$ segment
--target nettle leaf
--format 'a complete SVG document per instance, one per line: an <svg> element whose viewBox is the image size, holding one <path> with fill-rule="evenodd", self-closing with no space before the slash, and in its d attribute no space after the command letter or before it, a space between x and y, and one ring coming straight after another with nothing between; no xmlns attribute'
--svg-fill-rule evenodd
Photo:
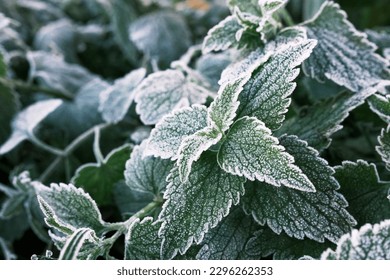
<svg viewBox="0 0 390 280"><path fill-rule="evenodd" d="M335 251L328 249L321 255L321 259L336 260L390 260L390 220L386 220L378 224L367 224L360 228L359 230L355 229L352 232L341 237L338 243L337 248Z"/></svg>
<svg viewBox="0 0 390 280"><path fill-rule="evenodd" d="M390 182L384 182L380 180L375 164L369 164L364 161L360 160L356 162L344 161L342 165L335 167L336 172L335 176L341 186L340 192L343 194L348 201L349 205L348 209L361 226L367 223L377 223L385 219L390 219L390 209L387 197L388 193L390 190Z"/></svg>
<svg viewBox="0 0 390 280"><path fill-rule="evenodd" d="M390 125L387 125L389 126L385 129L382 129L381 135L378 138L378 139L380 146L377 146L376 148L377 152L381 155L383 161L386 165L386 167L390 172Z"/></svg>
<svg viewBox="0 0 390 280"><path fill-rule="evenodd" d="M115 80L114 84L105 90L100 94L100 101L99 110L102 114L104 120L109 123L117 123L123 119L128 111L133 101L134 97L134 90L137 86L142 80L145 76L147 70L141 68L131 72L124 77L119 79Z"/></svg>
<svg viewBox="0 0 390 280"><path fill-rule="evenodd" d="M251 180L256 180L263 181L278 187L282 185L306 192L315 192L315 188L307 177L294 163L294 158L286 152L283 146L279 145L278 139L272 136L270 130L260 121L252 117L243 117L235 122L228 133L218 152L218 162L222 169L232 174L246 177Z"/></svg>
<svg viewBox="0 0 390 280"><path fill-rule="evenodd" d="M265 183L257 182L253 182L246 187L246 194L242 200L244 209L248 214L252 214L255 219L262 225L267 224L275 233L280 234L283 230L289 236L299 239L306 237L320 242L324 242L325 238L331 241L336 242L341 235L349 231L356 223L352 216L345 209L348 205L344 197L335 191L340 187L333 175L334 171L324 159L320 158L317 151L309 147L305 141L300 140L294 136L286 136L281 138L281 143L286 149L288 153L295 157L296 165L305 173L316 188L316 193L306 192L301 192L284 187L276 188Z"/></svg>
<svg viewBox="0 0 390 280"><path fill-rule="evenodd" d="M160 254L162 239L158 237L158 232L162 223L156 222L153 223L153 218L147 217L141 221L138 219L132 223L126 235L125 244L125 260L156 260L160 259Z"/></svg>
<svg viewBox="0 0 390 280"><path fill-rule="evenodd" d="M254 15L261 15L261 11L260 8L261 2L263 2L265 1L253 0L242 1L238 0L228 0L228 5L231 11L233 12L236 7L240 9L240 11L253 14Z"/></svg>
<svg viewBox="0 0 390 280"><path fill-rule="evenodd" d="M80 252L81 248L86 240L90 240L93 239L92 234L94 233L92 229L88 228L80 228L76 230L72 233L72 234L67 240L62 249L60 253L59 260L73 260L77 259L78 255Z"/></svg>
<svg viewBox="0 0 390 280"><path fill-rule="evenodd" d="M44 119L51 113L57 109L62 103L62 101L58 99L50 99L52 100L39 101L29 106L22 111L18 113L15 117L12 122L12 134L8 139L0 148L0 155L7 153L13 149L23 141L29 139L34 136L33 131L40 123Z"/></svg>
<svg viewBox="0 0 390 280"><path fill-rule="evenodd" d="M91 195L91 196L99 206L112 204L113 198L113 190L115 183L125 178L124 177L123 172L125 168L126 161L127 161L131 152L131 146L127 144L111 151L102 162L85 164L79 167L71 181L74 184L82 188Z"/></svg>
<svg viewBox="0 0 390 280"><path fill-rule="evenodd" d="M240 105L238 112L238 117L247 116L256 117L264 122L266 126L273 130L278 129L285 117L284 116L287 111L291 101L289 97L297 85L292 81L299 75L299 69L294 69L298 66L306 59L308 58L312 50L316 46L316 41L312 40L304 40L302 42L285 47L275 53L255 71L251 79L246 83L242 92L239 97Z"/></svg>
<svg viewBox="0 0 390 280"><path fill-rule="evenodd" d="M144 124L155 124L161 120L166 115L177 109L189 106L193 104L203 104L212 93L189 78L184 76L183 72L176 70L167 70L154 73L145 78L135 90L135 100L137 104L136 110Z"/></svg>
<svg viewBox="0 0 390 280"><path fill-rule="evenodd" d="M193 105L194 106L177 110L166 116L160 121L152 131L149 138L148 144L144 152L144 156L153 155L166 159L170 158L175 159L177 158L177 152L184 138L191 135L208 126L207 119L207 109L205 106Z"/></svg>
<svg viewBox="0 0 390 280"><path fill-rule="evenodd" d="M381 119L387 123L390 123L390 95L386 96L378 95L379 94L374 94L368 98L368 103L371 110L378 115Z"/></svg>
<svg viewBox="0 0 390 280"><path fill-rule="evenodd" d="M228 216L221 221L218 226L206 234L202 243L203 245L197 255L197 259L208 260L226 260L241 259L241 255L244 248L249 239L252 237L253 232L257 230L259 226L252 218L244 213L240 207L234 207L231 211Z"/></svg>
<svg viewBox="0 0 390 280"><path fill-rule="evenodd" d="M346 93L340 94L334 98L327 99L312 106L311 107L302 109L298 117L293 118L286 121L278 132L280 135L284 133L292 135L296 135L301 139L307 141L310 146L318 150L326 149L331 144L331 136L343 127L340 124L346 119L351 111L364 103L366 98L370 96L374 91L374 89L370 89L363 92L354 94Z"/></svg>
<svg viewBox="0 0 390 280"><path fill-rule="evenodd" d="M314 50L311 56L304 64L304 70L307 75L322 81L329 79L340 85L344 86L350 90L356 92L367 88L389 78L390 74L387 68L389 63L375 52L376 46L367 40L365 34L358 31L346 18L346 13L340 9L338 4L331 2L325 2L314 18L302 24L307 30L309 38L318 40L318 45Z"/></svg>
<svg viewBox="0 0 390 280"><path fill-rule="evenodd" d="M165 189L167 184L166 179L170 171L173 167L173 163L169 160L151 156L144 157L143 155L148 141L144 141L138 146L134 147L133 151L130 158L126 163L126 167L124 175L126 180L126 184L133 190L151 194L158 197Z"/></svg>
<svg viewBox="0 0 390 280"><path fill-rule="evenodd" d="M202 241L204 236L211 228L215 227L222 218L228 215L231 206L235 205L239 202L239 198L244 192L243 184L244 179L228 174L221 170L215 162L216 161L215 154L211 152L205 152L194 165L187 181L184 184L180 179L179 171L177 167L173 168L168 178L169 184L163 198L167 199L160 214L159 218L163 223L158 235L163 239L161 252L163 259L171 259L176 255L178 251L183 255L194 242L198 244Z"/></svg>

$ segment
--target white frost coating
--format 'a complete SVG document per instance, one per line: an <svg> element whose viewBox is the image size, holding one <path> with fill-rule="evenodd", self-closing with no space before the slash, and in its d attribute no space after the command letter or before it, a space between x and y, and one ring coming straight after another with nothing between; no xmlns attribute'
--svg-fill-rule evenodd
<svg viewBox="0 0 390 280"><path fill-rule="evenodd" d="M235 122L231 128L220 148L218 155L218 163L223 170L232 174L246 177L250 180L257 180L265 182L275 186L281 186L282 184L288 187L308 192L315 192L315 188L307 177L294 163L294 158L286 152L283 146L279 145L278 139L272 136L270 131L264 124L264 123L253 117L243 117Z"/></svg>
<svg viewBox="0 0 390 280"><path fill-rule="evenodd" d="M143 123L148 125L157 123L166 115L178 109L189 106L193 104L201 104L205 102L208 96L213 95L208 90L194 82L190 79L185 77L181 71L177 70L166 70L151 74L140 83L134 91L135 99L137 104L136 109Z"/></svg>
<svg viewBox="0 0 390 280"><path fill-rule="evenodd" d="M94 242L94 238L92 237L94 233L92 229L88 228L80 228L75 231L67 240L64 245L61 251L59 256L59 260L76 260L81 249L85 241L89 240Z"/></svg>
<svg viewBox="0 0 390 280"><path fill-rule="evenodd" d="M312 55L304 64L304 70L307 75L317 79L323 81L327 78L338 84L346 87L352 91L356 92L379 83L384 80L389 79L390 73L387 68L389 64L384 58L375 53L376 46L367 40L366 34L360 32L347 20L347 16L345 12L341 10L338 4L331 2L325 2L313 19L302 24L307 30L309 38L318 39L318 46L314 50Z"/></svg>
<svg viewBox="0 0 390 280"><path fill-rule="evenodd" d="M387 123L390 123L390 95L384 96L377 94L375 94L368 98L368 103L371 110L378 115L381 119Z"/></svg>
<svg viewBox="0 0 390 280"><path fill-rule="evenodd" d="M10 151L23 141L30 138L33 134L33 131L36 126L51 113L55 110L62 104L62 100L58 99L50 99L52 100L41 101L34 103L36 104L31 105L16 115L12 123L12 133L8 140L0 147L0 155L6 153Z"/></svg>
<svg viewBox="0 0 390 280"><path fill-rule="evenodd" d="M183 139L187 136L191 135L204 128L207 127L207 110L206 106L194 105L190 107L177 110L166 116L160 121L152 131L149 138L147 146L144 151L144 156L156 156L165 159L171 158L174 161L178 155L178 151Z"/></svg>
<svg viewBox="0 0 390 280"><path fill-rule="evenodd" d="M337 246L336 251L329 249L324 252L321 256L321 259L344 260L390 260L390 220L386 220L378 224L370 225L372 224L366 224L358 230L354 229L351 233L343 235L340 239Z"/></svg>
<svg viewBox="0 0 390 280"><path fill-rule="evenodd" d="M386 164L386 168L390 171L390 124L389 124L386 129L382 129L381 135L378 137L378 141L380 145L376 147L376 151L380 154L381 157L383 162Z"/></svg>

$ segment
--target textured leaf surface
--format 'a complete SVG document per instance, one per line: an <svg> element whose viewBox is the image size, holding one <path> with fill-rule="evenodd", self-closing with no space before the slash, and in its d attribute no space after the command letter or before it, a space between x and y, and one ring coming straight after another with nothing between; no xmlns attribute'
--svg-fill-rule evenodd
<svg viewBox="0 0 390 280"><path fill-rule="evenodd" d="M176 111L168 115L161 120L152 131L146 149L145 147L144 155L151 155L158 156L164 159L173 158L171 159L176 159L178 150L184 138L191 135L204 128L207 127L207 108L204 106L195 105L190 108L185 108Z"/></svg>
<svg viewBox="0 0 390 280"><path fill-rule="evenodd" d="M146 218L141 221L139 219L134 222L129 229L126 235L125 246L125 260L156 260L160 259L160 255L161 245L162 239L158 237L158 232L161 225L160 223L153 223L153 218Z"/></svg>
<svg viewBox="0 0 390 280"><path fill-rule="evenodd" d="M376 113L381 119L387 123L390 123L390 95L386 96L378 95L379 94L374 94L368 98L368 103L372 111Z"/></svg>
<svg viewBox="0 0 390 280"><path fill-rule="evenodd" d="M143 157L143 154L147 144L145 140L141 145L134 148L130 158L126 163L126 168L125 172L126 184L133 190L146 193L149 193L155 196L159 196L161 192L165 190L167 184L166 179L170 171L173 167L173 163L169 160L155 157L151 156Z"/></svg>
<svg viewBox="0 0 390 280"><path fill-rule="evenodd" d="M240 105L238 112L238 117L247 116L253 116L264 122L266 126L273 130L279 128L284 119L284 115L287 111L291 101L289 97L297 85L293 81L299 73L299 69L294 69L298 66L309 56L316 43L314 40L305 40L297 44L293 44L275 53L263 64L257 69L250 80L246 83L242 92L239 97Z"/></svg>
<svg viewBox="0 0 390 280"><path fill-rule="evenodd" d="M141 68L142 69L135 70L131 72L124 77L116 80L114 84L100 94L100 103L99 110L102 114L104 120L109 123L116 123L122 120L125 116L133 101L134 97L134 90L138 84L142 81L146 73L145 69Z"/></svg>
<svg viewBox="0 0 390 280"><path fill-rule="evenodd" d="M168 178L169 184L164 196L167 199L163 206L163 210L158 218L164 222L158 235L163 238L162 249L162 258L167 259L173 258L179 250L183 255L194 242L198 244L202 241L204 234L217 225L220 220L228 214L231 206L237 204L241 195L244 193L243 184L243 179L226 173L220 169L216 162L215 154L210 152L205 152L201 157L193 166L187 182L183 183L181 182L178 169L174 168Z"/></svg>
<svg viewBox="0 0 390 280"><path fill-rule="evenodd" d="M282 184L288 187L308 192L312 192L316 190L310 181L294 163L294 158L286 152L283 146L279 145L277 138L273 137L270 130L260 121L252 117L244 117L235 122L223 142L218 153L218 163L225 171L235 175L243 176L251 180L259 180L275 186L281 186Z"/></svg>
<svg viewBox="0 0 390 280"><path fill-rule="evenodd" d="M390 190L390 182L382 182L379 177L375 164L369 164L364 161L360 160L356 162L344 161L342 165L335 167L336 172L335 176L341 187L340 191L348 201L349 205L348 210L355 218L358 221L359 225L363 225L367 223L378 223L385 219L390 219L390 206L387 197L388 193Z"/></svg>
<svg viewBox="0 0 390 280"><path fill-rule="evenodd" d="M113 190L115 183L125 178L124 177L123 173L125 169L125 164L129 157L131 150L130 145L125 145L111 151L101 163L90 163L80 166L72 179L72 183L88 192L99 206L112 204L113 198Z"/></svg>
<svg viewBox="0 0 390 280"><path fill-rule="evenodd" d="M256 182L249 185L246 189L246 194L242 200L245 211L250 214L262 225L267 224L275 233L280 234L283 230L288 235L300 239L307 237L323 243L325 238L336 243L340 236L349 231L356 221L353 218L345 209L348 205L343 196L336 192L339 186L336 180L333 176L334 170L328 165L326 161L319 157L317 151L307 146L306 142L300 140L294 136L288 136L281 139L281 143L286 149L296 160L296 164L308 177L314 185L316 189L316 193L301 192L283 187L277 189L264 183Z"/></svg>
<svg viewBox="0 0 390 280"><path fill-rule="evenodd" d="M307 21L302 25L306 27L309 38L318 40L318 45L314 50L312 56L305 62L304 67L306 74L319 80L323 81L327 78L338 84L346 87L352 91L356 92L374 85L384 79L388 79L390 75L387 68L388 62L375 53L376 46L368 41L365 34L358 31L355 28L346 18L346 13L340 9L338 4L331 2L325 2L313 20Z"/></svg>
<svg viewBox="0 0 390 280"><path fill-rule="evenodd" d="M76 260L79 253L84 243L87 239L91 239L91 234L94 230L87 228L79 228L68 238L62 249L60 253L59 260Z"/></svg>
<svg viewBox="0 0 390 280"><path fill-rule="evenodd" d="M380 146L377 146L376 148L377 152L381 155L382 159L382 161L386 164L386 168L390 171L390 125L387 125L389 126L385 129L382 129L381 135L380 135L378 139Z"/></svg>
<svg viewBox="0 0 390 280"><path fill-rule="evenodd" d="M341 237L338 243L336 251L329 249L322 254L321 259L338 260L390 260L390 220L386 220L377 225L366 224L358 230L354 229L352 232Z"/></svg>
<svg viewBox="0 0 390 280"><path fill-rule="evenodd" d="M44 101L39 101L34 104L29 106L22 111L17 114L14 119L12 123L12 134L8 139L0 148L0 155L8 152L14 148L20 143L25 140L30 138L33 134L34 128L45 118L62 104L62 101L58 99L54 99L50 100Z"/></svg>

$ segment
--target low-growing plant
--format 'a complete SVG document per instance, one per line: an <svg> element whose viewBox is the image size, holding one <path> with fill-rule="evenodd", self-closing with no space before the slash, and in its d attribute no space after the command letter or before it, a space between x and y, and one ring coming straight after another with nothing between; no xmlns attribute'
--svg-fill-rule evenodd
<svg viewBox="0 0 390 280"><path fill-rule="evenodd" d="M266 0L229 0L226 5L213 1L77 1L36 0L0 3L0 97L1 123L0 138L1 172L0 251L4 259L14 259L20 245L35 259L263 259L390 259L390 168L390 74L389 67L390 33L385 29L357 30L337 3L326 1L308 1ZM300 16L291 16L293 6L304 7L303 23L294 23ZM30 239L43 241L40 247L29 246Z"/></svg>

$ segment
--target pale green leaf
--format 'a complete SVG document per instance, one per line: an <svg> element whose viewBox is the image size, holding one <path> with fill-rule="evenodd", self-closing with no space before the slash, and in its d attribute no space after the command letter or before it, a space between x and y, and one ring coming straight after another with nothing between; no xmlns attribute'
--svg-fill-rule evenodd
<svg viewBox="0 0 390 280"><path fill-rule="evenodd" d="M381 135L378 137L378 141L380 145L376 147L377 152L379 153L381 157L383 162L386 164L386 168L390 171L390 125L388 125L386 129L382 129Z"/></svg>
<svg viewBox="0 0 390 280"><path fill-rule="evenodd" d="M340 85L344 86L352 91L357 92L375 85L381 81L389 78L390 74L387 68L388 62L379 55L375 53L376 46L367 40L365 34L358 31L346 18L346 13L340 9L338 4L331 2L325 2L318 13L310 20L302 24L306 27L309 38L318 40L318 44L310 57L304 64L304 70L306 74L321 81L329 79Z"/></svg>
<svg viewBox="0 0 390 280"><path fill-rule="evenodd" d="M247 13L249 13L255 15L261 15L261 12L259 4L259 0L249 0L245 1L235 0L228 0L228 5L232 13L234 11L236 7L240 9L240 11Z"/></svg>
<svg viewBox="0 0 390 280"><path fill-rule="evenodd" d="M135 90L134 94L136 103L137 103L136 110L144 124L155 124L161 120L166 115L174 111L174 110L189 106L193 104L201 104L205 103L207 96L212 95L208 90L192 81L179 70L167 70L154 73L145 78Z"/></svg>
<svg viewBox="0 0 390 280"><path fill-rule="evenodd" d="M275 186L279 186L283 185L306 192L315 192L315 188L307 177L294 163L294 158L286 152L283 146L279 145L278 139L272 136L270 130L260 121L253 117L243 117L234 123L221 146L218 153L218 162L222 169L232 174L246 177L251 180L258 180Z"/></svg>
<svg viewBox="0 0 390 280"><path fill-rule="evenodd" d="M390 95L386 96L378 95L379 94L374 94L368 98L368 103L371 110L378 115L381 119L387 123L390 123Z"/></svg>
<svg viewBox="0 0 390 280"><path fill-rule="evenodd" d="M360 228L359 230L355 229L350 233L346 234L339 239L337 247L335 251L328 249L321 255L321 259L336 260L390 260L390 220L385 220L378 224L370 225L372 224L367 224Z"/></svg>
<svg viewBox="0 0 390 280"><path fill-rule="evenodd" d="M183 255L194 242L199 244L209 229L214 228L223 217L227 216L232 205L236 205L239 201L240 196L244 194L243 179L226 173L216 164L216 158L214 153L210 152L205 152L193 166L188 179L184 184L180 181L178 168L174 168L168 178L169 184L164 196L167 199L163 206L159 219L163 222L159 235L163 239L162 248L162 259L171 259L176 255L178 251Z"/></svg>
<svg viewBox="0 0 390 280"><path fill-rule="evenodd" d="M385 219L390 219L390 208L387 197L388 193L390 190L390 182L384 182L380 180L375 164L369 164L364 161L360 160L356 162L344 161L342 165L335 167L336 172L335 177L338 181L341 187L340 191L346 198L349 204L348 211L353 215L360 225L363 225L367 223L377 223Z"/></svg>
<svg viewBox="0 0 390 280"><path fill-rule="evenodd" d="M176 159L178 150L184 138L191 135L204 128L207 127L207 109L205 106L193 105L192 107L184 108L173 112L162 119L151 132L147 146L144 152L144 156L152 155L167 159L169 158Z"/></svg>
<svg viewBox="0 0 390 280"><path fill-rule="evenodd" d="M92 240L93 239L92 234L94 233L92 229L88 228L79 228L68 238L62 249L60 253L59 260L76 260L81 249L81 248L86 240L88 239Z"/></svg>
<svg viewBox="0 0 390 280"><path fill-rule="evenodd" d="M131 72L122 78L115 80L114 84L102 92L100 94L100 101L99 110L102 114L104 120L109 123L116 123L120 121L124 118L130 107L133 101L134 97L134 90L139 83L140 83L145 76L147 70L141 68Z"/></svg>
<svg viewBox="0 0 390 280"><path fill-rule="evenodd" d="M33 136L33 131L36 126L45 118L62 104L62 101L58 99L50 99L52 100L39 101L34 104L29 106L22 111L17 114L14 119L12 123L12 134L8 139L0 148L0 155L8 152L15 148L21 142L28 139Z"/></svg>
<svg viewBox="0 0 390 280"><path fill-rule="evenodd" d="M306 237L321 242L327 239L336 243L340 236L349 231L356 223L352 216L345 209L348 204L342 195L335 191L340 187L333 175L334 171L325 160L319 157L317 151L307 146L307 143L293 136L287 136L281 138L281 143L286 149L288 153L295 157L296 165L305 173L316 188L316 193L302 192L283 187L277 189L270 185L256 181L246 187L246 194L242 199L244 209L248 214L252 214L255 219L262 225L266 224L275 232L279 234L283 231L290 236L299 239Z"/></svg>
<svg viewBox="0 0 390 280"><path fill-rule="evenodd" d="M145 140L142 144L134 148L130 158L126 163L125 175L126 183L132 190L151 194L157 197L165 190L167 184L166 179L174 164L169 160L151 156L144 157L143 155L147 144Z"/></svg>

